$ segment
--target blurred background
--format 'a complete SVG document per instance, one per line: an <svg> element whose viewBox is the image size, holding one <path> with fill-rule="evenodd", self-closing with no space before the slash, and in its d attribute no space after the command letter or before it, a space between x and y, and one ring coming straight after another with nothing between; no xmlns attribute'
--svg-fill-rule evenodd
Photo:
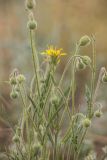
<svg viewBox="0 0 107 160"><path fill-rule="evenodd" d="M45 0L37 0L37 5L35 11L35 15L38 25L38 29L36 32L36 45L39 53L40 52L47 48L47 45L52 44L56 46L64 49L64 52L68 53L68 54L72 52L75 46L76 41L80 39L80 37L86 34L89 35L94 34L96 38L97 65L97 72L99 72L100 67L103 66L107 67L107 0ZM0 121L0 144L4 145L10 143L11 135L11 130L9 124L13 125L17 123L17 119L18 119L20 115L20 111L21 107L16 102L14 103L11 101L9 96L10 90L9 86L5 83L1 82L8 80L9 75L14 68L18 68L22 73L26 75L29 80L32 75L32 65L30 49L29 44L29 36L26 25L28 20L27 13L24 7L24 0L0 0L0 112L1 116ZM105 85L101 87L101 91L98 95L98 101L103 103L104 109L104 115L101 120L94 121L91 131L90 136L97 147L101 145L102 146L107 144L107 127L105 127L107 120L107 112L106 114L107 106L107 88ZM84 81L88 81L89 77L87 72L81 72L76 76L79 82L78 91L77 97L78 103L82 103L82 95L84 88ZM86 54L92 57L92 51L91 47L81 50L81 54ZM64 67L66 59L63 62L59 69L58 73L60 74Z"/></svg>

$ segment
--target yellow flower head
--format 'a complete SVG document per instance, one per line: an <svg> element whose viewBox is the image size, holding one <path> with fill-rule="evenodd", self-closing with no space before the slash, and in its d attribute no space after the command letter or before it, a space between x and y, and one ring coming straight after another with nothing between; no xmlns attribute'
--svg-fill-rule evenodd
<svg viewBox="0 0 107 160"><path fill-rule="evenodd" d="M61 61L58 59L62 56L65 56L67 54L62 52L63 51L62 47L61 49L57 49L52 46L49 46L47 50L42 53L42 54L47 55L47 56L53 58L51 59L57 60L57 62Z"/></svg>

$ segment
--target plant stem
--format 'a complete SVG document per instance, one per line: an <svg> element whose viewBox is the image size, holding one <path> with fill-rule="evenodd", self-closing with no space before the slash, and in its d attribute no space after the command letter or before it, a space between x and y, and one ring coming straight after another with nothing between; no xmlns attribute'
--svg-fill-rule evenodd
<svg viewBox="0 0 107 160"><path fill-rule="evenodd" d="M69 107L68 102L68 101L64 95L63 91L58 87L56 89L58 90L61 96L62 96L65 103L65 107L62 114L61 119L60 117L61 121L59 122L62 122L65 111L67 110L68 112L69 119L72 119Z"/></svg>
<svg viewBox="0 0 107 160"><path fill-rule="evenodd" d="M58 133L59 132L55 133L55 137L54 150L54 155L53 160L57 160L57 143Z"/></svg>
<svg viewBox="0 0 107 160"><path fill-rule="evenodd" d="M39 79L38 70L39 72L39 62L38 57L36 52L35 54L36 50L34 46L34 41L33 43L34 39L33 41L33 35L31 29L30 32L30 38L31 44L32 56L34 68L35 75L37 86L38 94L40 98L40 92Z"/></svg>
<svg viewBox="0 0 107 160"><path fill-rule="evenodd" d="M104 67L102 67L100 71L97 83L93 97L93 104L95 104L96 99L98 92L99 89L101 84L102 77L106 71Z"/></svg>
<svg viewBox="0 0 107 160"><path fill-rule="evenodd" d="M72 115L74 115L75 111L75 58L72 63L72 81L71 85L73 86L71 86L72 90ZM75 57L78 53L79 49L79 45L77 43L76 46L76 50L74 54Z"/></svg>
<svg viewBox="0 0 107 160"><path fill-rule="evenodd" d="M71 56L68 61L65 67L60 80L59 83L59 85L57 86L61 87L62 82L64 78L66 72L69 66L74 58L78 57L82 58L81 57L80 55L73 55L75 56Z"/></svg>
<svg viewBox="0 0 107 160"><path fill-rule="evenodd" d="M93 36L92 39L92 48L93 52L92 63L92 75L91 88L91 100L93 106L93 99L95 86L95 82L96 70L96 56L95 45L95 41Z"/></svg>
<svg viewBox="0 0 107 160"><path fill-rule="evenodd" d="M24 106L24 112L23 110L24 114L24 118L23 116L24 120L26 120L26 126L27 138L28 142L29 146L28 144L29 148L28 150L29 156L29 160L30 160L30 137L29 133L28 120L27 110L26 97L24 97L22 92L22 88L19 84L21 98ZM26 95L25 94L25 96L26 96ZM23 122L24 122L24 121L23 120Z"/></svg>
<svg viewBox="0 0 107 160"><path fill-rule="evenodd" d="M80 143L78 147L78 151L74 160L78 160L81 149L81 146L85 136L87 131L87 130L86 128L81 138Z"/></svg>

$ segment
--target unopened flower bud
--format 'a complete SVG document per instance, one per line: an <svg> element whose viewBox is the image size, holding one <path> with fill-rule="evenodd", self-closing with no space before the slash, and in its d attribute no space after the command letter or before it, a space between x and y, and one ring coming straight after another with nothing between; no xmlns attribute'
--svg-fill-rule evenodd
<svg viewBox="0 0 107 160"><path fill-rule="evenodd" d="M82 60L83 59L79 59L78 61L77 59L76 66L77 71L78 70L82 70L86 68L85 62L84 64Z"/></svg>
<svg viewBox="0 0 107 160"><path fill-rule="evenodd" d="M18 92L14 90L14 91L11 92L10 95L11 98L14 99L18 98L19 94Z"/></svg>
<svg viewBox="0 0 107 160"><path fill-rule="evenodd" d="M37 22L34 20L29 20L27 25L30 30L33 30L37 28Z"/></svg>
<svg viewBox="0 0 107 160"><path fill-rule="evenodd" d="M86 36L81 37L79 41L79 46L86 46L90 44L91 40L89 37L90 36L84 35Z"/></svg>
<svg viewBox="0 0 107 160"><path fill-rule="evenodd" d="M33 9L35 9L33 8L37 5L36 4L35 0L26 0L26 8L31 9L29 10Z"/></svg>
<svg viewBox="0 0 107 160"><path fill-rule="evenodd" d="M24 75L20 74L19 74L16 79L18 80L16 81L20 84L22 84L26 79Z"/></svg>
<svg viewBox="0 0 107 160"><path fill-rule="evenodd" d="M104 74L102 77L102 82L107 83L107 74Z"/></svg>
<svg viewBox="0 0 107 160"><path fill-rule="evenodd" d="M101 110L96 110L98 111L95 111L94 115L99 118L101 117L103 113L102 112Z"/></svg>
<svg viewBox="0 0 107 160"><path fill-rule="evenodd" d="M90 119L86 118L83 120L83 125L86 129L87 128L91 125L91 123Z"/></svg>
<svg viewBox="0 0 107 160"><path fill-rule="evenodd" d="M9 81L11 85L16 85L17 84L16 77L12 76L12 78L11 76Z"/></svg>
<svg viewBox="0 0 107 160"><path fill-rule="evenodd" d="M84 64L87 65L91 64L91 58L88 56L83 56L82 59Z"/></svg>
<svg viewBox="0 0 107 160"><path fill-rule="evenodd" d="M34 153L36 156L40 156L41 154L41 146L39 142L37 144L36 142L33 146Z"/></svg>
<svg viewBox="0 0 107 160"><path fill-rule="evenodd" d="M12 140L16 143L18 143L20 140L19 136L17 135L15 135Z"/></svg>

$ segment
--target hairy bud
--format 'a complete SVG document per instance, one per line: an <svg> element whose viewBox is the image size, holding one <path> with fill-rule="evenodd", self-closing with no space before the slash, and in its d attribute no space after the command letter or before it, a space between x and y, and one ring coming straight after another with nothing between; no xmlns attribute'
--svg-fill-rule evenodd
<svg viewBox="0 0 107 160"><path fill-rule="evenodd" d="M88 56L83 56L82 59L84 64L88 66L90 63L91 65L91 58Z"/></svg>
<svg viewBox="0 0 107 160"><path fill-rule="evenodd" d="M102 77L102 82L107 83L107 73L105 73Z"/></svg>
<svg viewBox="0 0 107 160"><path fill-rule="evenodd" d="M37 22L34 20L29 20L27 25L30 30L33 30L37 28Z"/></svg>
<svg viewBox="0 0 107 160"><path fill-rule="evenodd" d="M38 157L39 156L40 158L41 152L41 145L38 143L40 142L37 143L33 145L34 155L36 155Z"/></svg>
<svg viewBox="0 0 107 160"><path fill-rule="evenodd" d="M19 94L17 91L13 90L10 94L10 96L13 100L14 99L18 98Z"/></svg>
<svg viewBox="0 0 107 160"><path fill-rule="evenodd" d="M36 4L35 0L26 0L26 4L25 2L26 8L30 10L35 8Z"/></svg>
<svg viewBox="0 0 107 160"><path fill-rule="evenodd" d="M21 74L19 74L16 78L18 83L21 84L26 80L25 76Z"/></svg>
<svg viewBox="0 0 107 160"><path fill-rule="evenodd" d="M76 69L78 70L82 70L86 68L85 62L84 64L82 60L83 59L78 58L80 59L77 59L76 64Z"/></svg>
<svg viewBox="0 0 107 160"><path fill-rule="evenodd" d="M20 140L19 136L17 135L15 135L12 140L16 143L18 143Z"/></svg>
<svg viewBox="0 0 107 160"><path fill-rule="evenodd" d="M16 85L17 83L16 78L17 77L14 76L10 77L9 81L11 85Z"/></svg>
<svg viewBox="0 0 107 160"><path fill-rule="evenodd" d="M103 113L102 112L101 110L96 110L98 111L95 111L94 115L99 118L101 117Z"/></svg>
<svg viewBox="0 0 107 160"><path fill-rule="evenodd" d="M91 123L90 119L86 118L83 120L83 125L86 129L87 128L91 125Z"/></svg>
<svg viewBox="0 0 107 160"><path fill-rule="evenodd" d="M86 46L90 44L91 40L89 37L90 36L84 35L86 36L81 37L79 41L79 46Z"/></svg>

